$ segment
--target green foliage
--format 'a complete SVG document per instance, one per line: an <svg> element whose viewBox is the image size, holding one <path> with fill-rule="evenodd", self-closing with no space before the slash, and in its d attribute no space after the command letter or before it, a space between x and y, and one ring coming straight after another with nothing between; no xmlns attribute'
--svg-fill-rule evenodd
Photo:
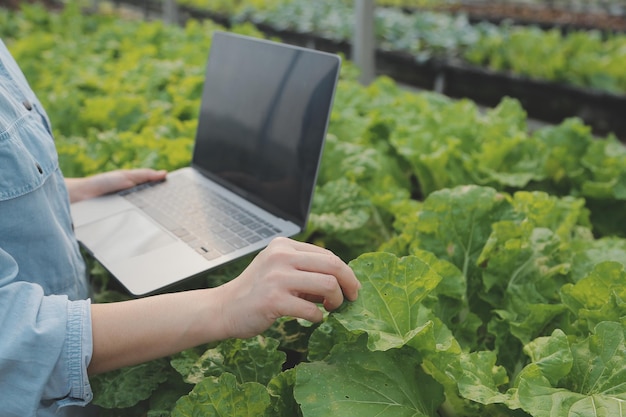
<svg viewBox="0 0 626 417"><path fill-rule="evenodd" d="M444 399L442 389L419 367L419 359L410 349L394 349L388 352L372 351L365 348L362 337L357 344L338 346L327 359L323 361L299 365L296 370L296 384L294 394L305 416L360 416L364 415L434 417L437 415L437 409Z"/></svg>
<svg viewBox="0 0 626 417"><path fill-rule="evenodd" d="M225 373L216 380L209 378L205 379L195 386L191 393L181 398L177 403L171 414L172 417L213 416L256 417L267 416L266 411L270 404L270 397L265 387L259 383L251 382L240 384L236 381L235 376L229 373Z"/></svg>
<svg viewBox="0 0 626 417"><path fill-rule="evenodd" d="M36 91L45 91L41 99L52 121L61 163L67 176L88 175L102 170L140 165L171 169L188 164L195 131L205 63L210 45L210 32L218 27L209 23L192 22L183 30L156 22L137 25L108 15L82 16L71 6L60 14L50 14L38 6L23 6L24 14L17 22L22 26L19 37L4 39ZM37 16L37 26L28 17L32 15Z"/></svg>
<svg viewBox="0 0 626 417"><path fill-rule="evenodd" d="M134 406L143 400L148 399L161 383L165 382L168 376L166 372L167 366L167 360L158 360L136 366L124 368L101 375L91 381L93 388L99 395L94 400L94 404L107 408L126 408Z"/></svg>
<svg viewBox="0 0 626 417"><path fill-rule="evenodd" d="M605 40L600 32L588 31L575 32L565 35L556 29L545 31L535 27L513 27L507 30L490 30L467 49L464 56L470 62L488 67L497 71L510 72L538 79L542 79L611 92L622 93L626 92L626 81L622 69L626 63L626 59L622 51L626 43L626 37L622 35L612 35Z"/></svg>
<svg viewBox="0 0 626 417"><path fill-rule="evenodd" d="M200 357L193 356L192 351L187 352L181 357L172 360L172 366L180 372L186 382L196 384L208 377L218 378L222 373L229 372L237 377L238 382L258 382L265 385L282 370L282 365L285 361L285 353L277 350L279 343L276 339L259 337L246 340L228 340L211 349L206 350Z"/></svg>
<svg viewBox="0 0 626 417"><path fill-rule="evenodd" d="M410 13L395 7L377 7L375 13L375 36L380 49L405 52L415 56L416 60L422 62L434 59L460 58L471 64L487 67L497 71L511 73L537 79L583 87L621 94L626 93L626 76L623 69L626 65L626 56L623 52L626 42L626 35L618 33L610 34L607 40L599 31L575 31L564 35L557 29L545 31L537 27L512 26L506 23L499 25L484 23L472 24L465 14L454 15L426 10L421 10ZM354 29L354 2L326 0L309 1L305 0L265 0L226 2L208 2L204 0L180 0L182 4L191 4L197 9L214 11L231 17L234 22L248 21L266 24L278 29L287 29L302 33L311 33L330 39L348 41L352 40ZM388 1L376 2L380 5L423 7L437 5L437 0Z"/></svg>
<svg viewBox="0 0 626 417"><path fill-rule="evenodd" d="M519 375L518 388L513 394L518 398L522 408L533 416L544 417L559 415L592 415L602 417L616 416L623 412L624 390L620 388L626 380L624 333L623 324L607 321L603 321L597 325L588 337L574 342L569 341L563 333L557 330L550 336L539 339L527 346L527 350L533 361Z"/></svg>
<svg viewBox="0 0 626 417"><path fill-rule="evenodd" d="M517 101L508 99L486 113L468 100L454 101L435 94L405 92L384 76L365 88L355 81L355 69L345 62L337 92L308 230L300 238L330 248L348 262L363 284L359 299L327 315L322 323L314 324L284 317L262 336L246 340L231 340L191 349L163 360L102 375L91 380L102 415L147 416L227 415L232 416L405 415L428 416L528 416L615 415L623 398L626 266L626 148L613 137L595 138L577 118L529 134L524 110ZM114 167L149 166L171 169L188 163L195 128L204 66L214 25L190 21L183 29L152 22L134 22L107 15L83 16L70 7L60 14L49 14L32 5L20 13L0 12L0 31L49 111L65 175L83 175ZM122 299L104 271L92 264L100 303ZM217 285L236 277L251 259L247 258L204 278L203 285ZM232 30L255 34L249 24Z"/></svg>
<svg viewBox="0 0 626 417"><path fill-rule="evenodd" d="M350 331L362 331L368 333L368 349L385 351L409 344L425 329L426 323L420 322L420 302L438 285L442 278L439 274L420 258L411 256L399 259L394 255L382 252L374 254L364 254L350 264L363 286L363 296L356 302L348 304L341 312L336 313L336 319ZM397 278L398 282L390 281L388 277ZM414 278L420 276L419 280Z"/></svg>

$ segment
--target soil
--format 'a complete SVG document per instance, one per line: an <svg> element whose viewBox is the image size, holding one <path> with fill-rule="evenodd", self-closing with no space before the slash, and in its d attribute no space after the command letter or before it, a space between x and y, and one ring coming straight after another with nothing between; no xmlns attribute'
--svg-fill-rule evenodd
<svg viewBox="0 0 626 417"><path fill-rule="evenodd" d="M535 24L546 27L560 27L566 29L596 29L614 32L626 32L626 15L614 15L602 12L574 11L544 6L517 4L505 4L493 2L494 3L459 4L437 7L436 10L445 11L456 13L462 12L467 14L472 21L483 21L500 22L508 19L519 24Z"/></svg>

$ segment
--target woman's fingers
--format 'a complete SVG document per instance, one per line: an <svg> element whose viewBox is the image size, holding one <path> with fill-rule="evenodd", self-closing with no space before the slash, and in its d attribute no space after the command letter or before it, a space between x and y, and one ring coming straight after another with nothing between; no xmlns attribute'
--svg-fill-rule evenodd
<svg viewBox="0 0 626 417"><path fill-rule="evenodd" d="M164 179L167 173L166 171L162 170L157 171L149 168L138 168L125 171L122 171L129 181L136 185L152 181L158 181Z"/></svg>
<svg viewBox="0 0 626 417"><path fill-rule="evenodd" d="M307 320L311 322L320 322L323 318L323 314L319 307L315 303L299 297L292 297L283 299L279 303L278 308L281 312L282 316L296 317Z"/></svg>
<svg viewBox="0 0 626 417"><path fill-rule="evenodd" d="M109 192L117 191L133 187L134 186L148 182L163 180L166 176L167 172L162 170L158 171L148 168L136 168L136 169L112 171L108 173L106 173L108 182L107 187L109 188Z"/></svg>
<svg viewBox="0 0 626 417"><path fill-rule="evenodd" d="M338 290L345 295L349 300L354 301L358 296L358 291L361 285L351 268L348 266L335 255L329 254L324 254L310 253L309 256L298 259L296 267L298 270L305 271L314 272L320 275L324 275L329 282L327 283L323 282L322 285L329 285L331 280L335 282L338 286Z"/></svg>
<svg viewBox="0 0 626 417"><path fill-rule="evenodd" d="M334 276L325 274L305 271L297 271L290 280L290 292L297 297L313 302L323 302L326 309L331 310L338 308L343 303L344 297L342 290L337 280Z"/></svg>
<svg viewBox="0 0 626 417"><path fill-rule="evenodd" d="M108 172L97 174L87 178L88 182L88 189L86 193L89 198L123 190L146 182L163 180L167 176L167 171L158 171L147 168L136 168L138 169L108 171Z"/></svg>
<svg viewBox="0 0 626 417"><path fill-rule="evenodd" d="M337 309L344 302L344 296L351 300L356 300L360 284L353 272L340 258L323 248L285 238L277 238L272 241L253 261L239 277L223 285L225 310L224 317L228 317L229 334L233 337L246 337L264 331L280 316L289 316L302 318L315 322L320 321L323 315L317 303L322 303L327 310Z"/></svg>
<svg viewBox="0 0 626 417"><path fill-rule="evenodd" d="M319 246L308 243L286 238L279 237L279 238L274 239L272 243L284 244L289 245L295 249L304 252L314 252L319 253L334 254L330 250L323 248Z"/></svg>
<svg viewBox="0 0 626 417"><path fill-rule="evenodd" d="M329 296L330 305L337 307L342 303L336 304L337 295L345 294L349 300L354 301L358 296L358 291L361 285L355 275L351 268L329 250L310 244L287 239L274 239L280 244L290 245L296 251L292 253L286 253L289 258L289 262L296 270L317 273L316 278L310 277L311 282L301 282L302 285L307 284L311 284L315 289L326 288L326 292ZM326 293L309 293L315 295L323 295Z"/></svg>

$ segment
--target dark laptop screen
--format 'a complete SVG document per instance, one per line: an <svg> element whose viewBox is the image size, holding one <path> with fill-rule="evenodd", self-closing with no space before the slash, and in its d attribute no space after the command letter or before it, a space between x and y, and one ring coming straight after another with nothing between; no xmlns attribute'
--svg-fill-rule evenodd
<svg viewBox="0 0 626 417"><path fill-rule="evenodd" d="M204 88L193 160L193 165L212 179L244 195L253 202L302 226L306 222L327 126L340 64L340 60L336 55L264 41L255 40L216 31L213 37Z"/></svg>

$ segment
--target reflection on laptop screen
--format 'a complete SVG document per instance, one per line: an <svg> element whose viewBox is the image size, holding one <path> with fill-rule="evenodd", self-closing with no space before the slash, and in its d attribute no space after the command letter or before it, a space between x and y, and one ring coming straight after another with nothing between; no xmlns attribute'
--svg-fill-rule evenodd
<svg viewBox="0 0 626 417"><path fill-rule="evenodd" d="M322 151L322 138L325 134L340 59L333 55L320 57L320 53L295 47L291 48L278 47L270 42L233 42L232 38L215 33L212 42L210 59L208 64L193 160L193 165L211 178L228 187L234 187L244 191L253 201L262 206L267 201L276 201L279 207L274 207L288 219L304 226L309 207L305 204L313 190L319 155Z"/></svg>

